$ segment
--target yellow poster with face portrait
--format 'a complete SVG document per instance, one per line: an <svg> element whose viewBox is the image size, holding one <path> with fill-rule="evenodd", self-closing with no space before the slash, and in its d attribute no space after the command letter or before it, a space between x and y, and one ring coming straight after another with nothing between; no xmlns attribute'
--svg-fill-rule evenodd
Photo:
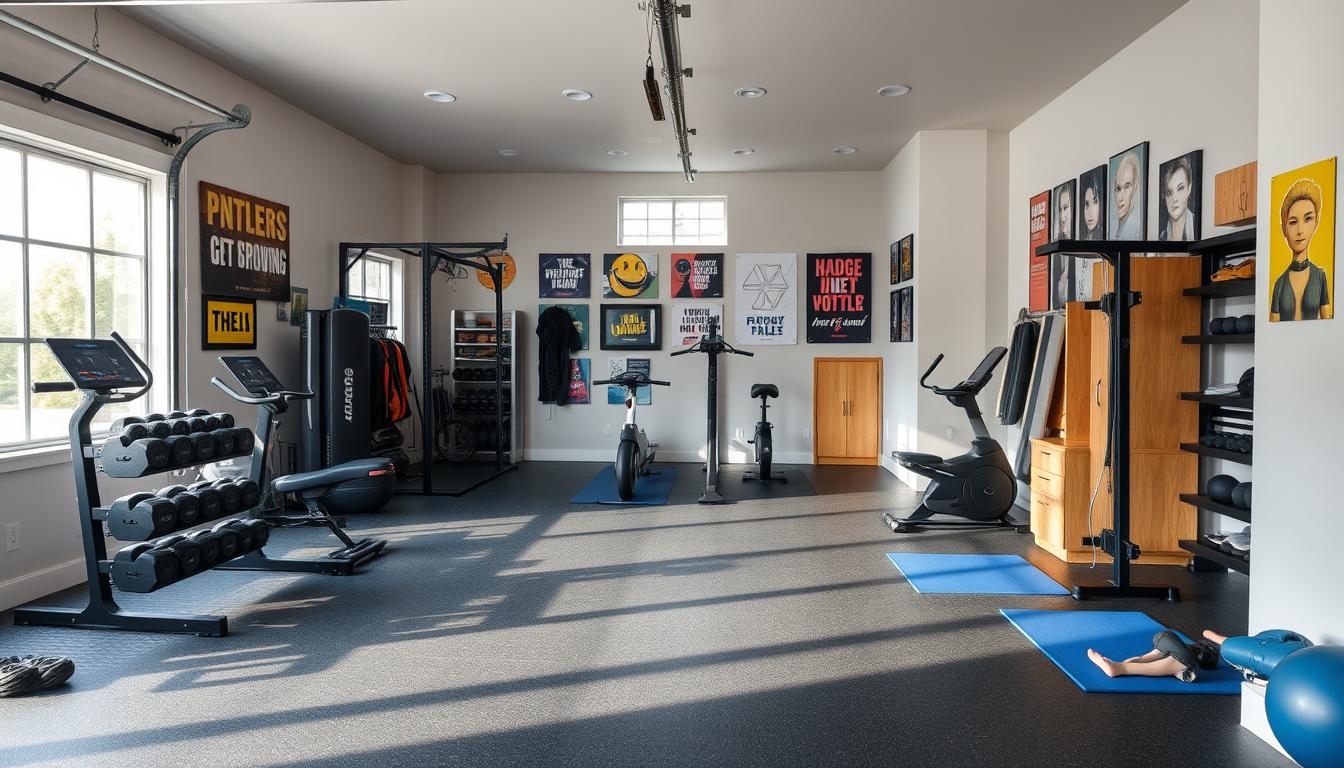
<svg viewBox="0 0 1344 768"><path fill-rule="evenodd" d="M1336 157L1272 177L1270 200L1271 229L1269 248L1269 318L1271 322L1333 318L1334 298L1333 292L1336 200Z"/></svg>

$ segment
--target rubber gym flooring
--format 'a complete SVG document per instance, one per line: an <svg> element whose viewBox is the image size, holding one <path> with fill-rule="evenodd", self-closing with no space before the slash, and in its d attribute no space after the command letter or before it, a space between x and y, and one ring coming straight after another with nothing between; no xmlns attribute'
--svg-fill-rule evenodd
<svg viewBox="0 0 1344 768"><path fill-rule="evenodd" d="M354 578L210 572L149 596L120 596L125 609L227 614L232 634L224 639L19 627L0 614L0 653L68 654L79 666L69 687L38 697L0 701L0 765L11 766L608 766L1119 766L1123 765L1290 766L1287 760L1238 726L1237 697L1084 695L997 613L999 606L1139 610L1184 630L1246 631L1247 580L1240 576L1138 568L1141 576L1178 582L1187 598L1180 604L1122 601L1079 605L1066 598L915 594L884 556L891 551L1020 553L1063 581L1067 570L1010 531L932 532L897 538L880 521L882 510L913 508L916 495L873 467L789 468L810 480L811 497L800 482L761 490L726 475L726 491L744 500L717 508L694 504L703 475L685 464L668 506L631 508L569 505L566 500L601 467L597 464L531 463L463 498L398 497L384 514L351 518L351 531L390 538L389 553ZM271 548L280 546L331 548L316 530L276 531ZM77 604L80 593L68 590L47 603Z"/></svg>

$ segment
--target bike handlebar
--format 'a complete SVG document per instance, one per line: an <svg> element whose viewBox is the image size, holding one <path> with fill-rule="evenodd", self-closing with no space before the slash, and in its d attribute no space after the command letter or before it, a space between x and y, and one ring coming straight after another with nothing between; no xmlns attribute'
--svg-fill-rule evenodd
<svg viewBox="0 0 1344 768"><path fill-rule="evenodd" d="M211 377L211 383L219 389L223 391L232 398L241 403L259 405L276 403L286 400L299 400L312 399L315 395L310 391L303 392L283 390L262 396L243 395L239 393L217 377Z"/></svg>
<svg viewBox="0 0 1344 768"><path fill-rule="evenodd" d="M922 376L919 381L921 387L928 389L937 389L936 385L929 385L925 383L927 379L937 367L944 358L944 355L940 353L935 358Z"/></svg>

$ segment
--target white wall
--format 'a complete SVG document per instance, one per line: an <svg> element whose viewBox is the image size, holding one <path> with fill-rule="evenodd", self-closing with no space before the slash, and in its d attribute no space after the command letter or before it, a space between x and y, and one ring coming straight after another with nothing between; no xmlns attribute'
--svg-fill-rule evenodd
<svg viewBox="0 0 1344 768"><path fill-rule="evenodd" d="M336 289L336 245L341 240L397 238L403 225L401 206L402 166L253 85L118 14L104 9L101 19L102 52L226 108L240 102L252 108L254 119L250 127L209 137L190 156L183 178L183 324L185 401L189 406L231 411L250 424L254 415L212 388L207 381L221 370L214 353L200 350L199 261L196 196L198 181L204 179L291 206L292 284L309 288L313 307L329 306ZM19 472L0 469L0 523L20 522L22 531L21 550L0 554L0 610L82 581L83 575L79 525L73 507L72 476L68 459ZM71 92L111 109L123 109L160 128L211 118L146 92L146 88L90 67L71 81ZM73 59L6 27L0 30L0 68L41 82L68 67ZM275 321L275 303L259 302L258 351L285 382L299 383L298 329ZM17 13L70 39L86 40L91 30L91 9L25 9ZM5 86L0 98L119 136L129 135L54 104L49 106ZM103 142L102 152L122 147L128 160L143 162L144 152L137 143ZM139 481L108 486L104 495L142 488ZM298 418L290 418L290 439Z"/></svg>
<svg viewBox="0 0 1344 768"><path fill-rule="evenodd" d="M725 461L742 460L759 414L759 403L747 397L753 382L777 383L781 393L770 410L778 462L811 461L812 442L804 436L812 417L812 358L818 356L880 356L887 337L887 243L881 225L879 172L821 173L701 174L691 186L678 174L548 174L442 175L437 192L438 215L436 238L447 241L485 241L509 234L510 251L518 263L518 277L504 293L505 308L525 312L521 365L525 372L525 451L528 458L609 460L616 440L602 433L606 424L617 434L624 415L622 407L605 404L605 387L596 388L593 404L556 407L537 404L536 323L538 300L537 254L541 252L591 252L596 273L600 274L602 253L623 250L616 247L616 202L619 195L727 195L729 244L721 248L642 247L635 249L660 253L660 299L666 317L675 301L668 298L669 254L675 251L725 251L725 318L731 328L736 252L798 252L798 285L803 283L807 252L852 251L873 253L873 343L806 345L804 289L799 290L798 346L743 346L757 356L720 358L720 445ZM663 350L651 353L653 377L673 382L673 388L654 388L652 406L640 407L639 420L667 458L693 459L704 448L706 358L701 355L668 358L675 347L664 334ZM459 281L452 295L437 287L435 311L441 325L436 337L447 341L448 308L491 308L492 295L471 278ZM599 350L599 335L593 331L589 350L578 355L591 357L594 378L603 378L610 353ZM601 303L600 284L595 278L589 306L594 322ZM885 377L908 375L908 371L887 370Z"/></svg>
<svg viewBox="0 0 1344 768"><path fill-rule="evenodd" d="M884 368L902 373L884 377L885 423L882 457L884 466L909 485L918 486L922 478L898 466L890 457L892 451L918 451L918 391L917 378L920 365L918 335L922 324L916 316L915 335L911 343L888 343L884 350ZM883 224L888 245L913 234L916 254L913 285L918 286L922 275L923 235L919 230L920 204L920 175L919 153L923 134L916 134L886 167L881 175ZM889 306L892 286L885 285ZM916 309L922 306L917 297Z"/></svg>
<svg viewBox="0 0 1344 768"><path fill-rule="evenodd" d="M1158 164L1195 149L1203 149L1202 237L1209 237L1232 230L1213 226L1213 180L1216 173L1256 159L1258 13L1257 0L1192 0L1010 132L1007 201L1007 303L990 325L998 324L1000 343L1004 343L1018 310L1028 305L1028 198L1106 162L1108 158L1144 140L1150 141L1148 197L1149 237L1156 239ZM1206 351L1208 381L1236 381L1242 371L1253 365L1253 351L1237 344ZM1213 302L1212 310L1219 315L1239 315L1253 312L1249 298ZM1233 463L1204 461L1205 475L1222 471L1244 480L1250 479L1249 468ZM1009 451L1015 451L1021 431L1016 426L1008 430ZM1220 519L1209 515L1207 522L1221 527Z"/></svg>
<svg viewBox="0 0 1344 768"><path fill-rule="evenodd" d="M1344 433L1344 406L1340 403L1338 382L1344 379L1344 319L1327 320L1270 324L1267 320L1267 298L1274 276L1263 268L1257 276L1256 468L1254 546L1249 625L1251 633L1272 628L1293 628L1319 643L1344 644L1344 604L1338 593L1344 569L1337 551L1344 529L1336 483L1340 466L1339 436ZM1259 210L1258 253L1268 254L1271 222L1279 208L1269 195L1270 177L1324 159L1344 154L1344 107L1339 96L1338 77L1344 70L1344 53L1337 36L1344 27L1344 6L1333 0L1262 0L1259 18ZM1243 695L1243 722L1269 740L1260 696ZM1337 272L1343 254L1337 244L1332 299L1337 303L1341 281ZM1336 225L1337 242L1343 231Z"/></svg>

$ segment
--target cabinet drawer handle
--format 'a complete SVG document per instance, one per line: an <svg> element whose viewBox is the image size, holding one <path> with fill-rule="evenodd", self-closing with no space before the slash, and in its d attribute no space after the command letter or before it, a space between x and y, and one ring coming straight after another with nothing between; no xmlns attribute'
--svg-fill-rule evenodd
<svg viewBox="0 0 1344 768"><path fill-rule="evenodd" d="M1099 378L1096 383L1095 390L1095 398L1096 406L1099 407L1101 406L1099 394L1100 386L1102 382Z"/></svg>
<svg viewBox="0 0 1344 768"><path fill-rule="evenodd" d="M1043 481L1044 482L1051 482L1050 479L1042 475L1038 474L1037 477L1038 479Z"/></svg>
<svg viewBox="0 0 1344 768"><path fill-rule="evenodd" d="M1050 456L1054 455L1051 452L1047 451L1040 451L1041 456Z"/></svg>

